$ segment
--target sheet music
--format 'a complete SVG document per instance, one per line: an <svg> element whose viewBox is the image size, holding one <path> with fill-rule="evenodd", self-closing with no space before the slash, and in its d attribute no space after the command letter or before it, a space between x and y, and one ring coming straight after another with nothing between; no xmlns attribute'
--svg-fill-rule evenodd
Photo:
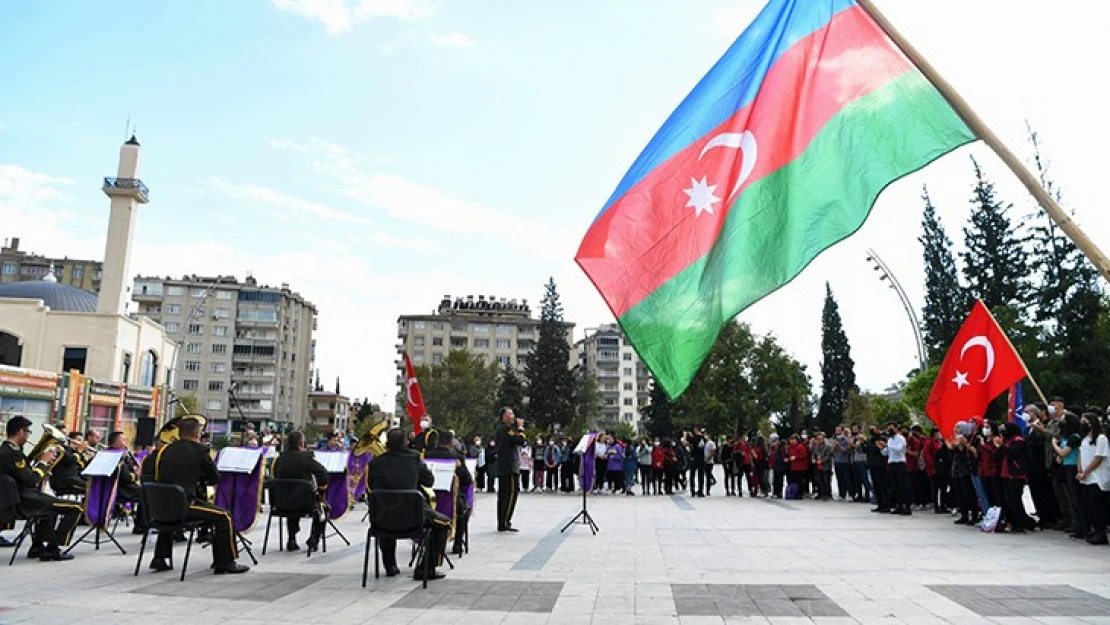
<svg viewBox="0 0 1110 625"><path fill-rule="evenodd" d="M344 473L347 469L349 457L349 452L345 451L316 451L314 454L315 458L324 466L329 473Z"/></svg>
<svg viewBox="0 0 1110 625"><path fill-rule="evenodd" d="M455 476L456 463L452 460L444 460L426 459L425 463L432 472L435 478L433 489L441 491L449 491L452 487L452 481Z"/></svg>
<svg viewBox="0 0 1110 625"><path fill-rule="evenodd" d="M468 458L464 461L471 476L474 477L477 475L477 458Z"/></svg>
<svg viewBox="0 0 1110 625"><path fill-rule="evenodd" d="M585 454L588 448L596 439L598 434L595 432L591 432L581 438L572 453L579 454Z"/></svg>
<svg viewBox="0 0 1110 625"><path fill-rule="evenodd" d="M249 474L253 472L262 456L263 449L257 448L226 447L221 450L217 459L217 469L222 472L241 473Z"/></svg>
<svg viewBox="0 0 1110 625"><path fill-rule="evenodd" d="M104 450L97 453L82 472L82 476L92 477L96 476L107 477L112 475L127 452L122 450Z"/></svg>

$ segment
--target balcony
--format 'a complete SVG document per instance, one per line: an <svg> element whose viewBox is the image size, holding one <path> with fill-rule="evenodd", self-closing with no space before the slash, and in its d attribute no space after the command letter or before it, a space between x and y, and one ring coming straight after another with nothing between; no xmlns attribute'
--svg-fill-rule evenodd
<svg viewBox="0 0 1110 625"><path fill-rule="evenodd" d="M233 371L231 376L233 380L272 380L276 375L272 372L263 372L241 371Z"/></svg>
<svg viewBox="0 0 1110 625"><path fill-rule="evenodd" d="M105 194L111 197L129 197L134 199L139 202L144 204L149 202L149 191L145 184L139 179L133 178L127 178L105 177L102 189Z"/></svg>
<svg viewBox="0 0 1110 625"><path fill-rule="evenodd" d="M237 326L246 327L253 327L274 328L278 328L278 321L276 320L268 321L238 317L234 320Z"/></svg>

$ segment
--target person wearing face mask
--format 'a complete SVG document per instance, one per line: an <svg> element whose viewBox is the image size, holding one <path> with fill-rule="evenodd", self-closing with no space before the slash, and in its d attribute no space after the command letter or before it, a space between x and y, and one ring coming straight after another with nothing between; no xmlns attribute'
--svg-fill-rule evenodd
<svg viewBox="0 0 1110 625"><path fill-rule="evenodd" d="M907 441L894 424L889 424L887 432L887 441L885 451L887 462L887 469L893 484L893 507L890 513L908 516L912 514L913 492L908 471L906 454L907 448Z"/></svg>
<svg viewBox="0 0 1110 625"><path fill-rule="evenodd" d="M544 458L545 446L542 436L537 435L535 439L531 454L532 472L532 479L531 492L542 492L544 488L544 480L546 472L546 466Z"/></svg>
<svg viewBox="0 0 1110 625"><path fill-rule="evenodd" d="M417 452L422 453L430 447L428 444L428 438L432 431L432 421L429 415L424 415L419 422L421 431L410 440L409 447ZM438 440L438 433L432 440ZM431 446L435 447L434 442Z"/></svg>
<svg viewBox="0 0 1110 625"><path fill-rule="evenodd" d="M1072 505L1071 484L1074 480L1074 471L1065 469L1063 463L1054 446L1054 442L1063 435L1066 413L1064 407L1065 403L1062 397L1053 397L1045 409L1045 417L1042 422L1045 451L1045 464L1051 483L1051 487L1059 510L1059 520L1054 529L1074 532L1079 511ZM1075 422L1076 434L1078 429L1078 418Z"/></svg>
<svg viewBox="0 0 1110 625"><path fill-rule="evenodd" d="M1098 409L1088 408L1080 418L1080 434L1082 438L1080 445L1080 453L1077 469L1077 479L1082 485L1084 510L1087 524L1085 528L1087 543L1094 545L1108 545L1106 532L1107 516L1106 517L1107 493L1110 489L1110 465L1107 460L1110 455L1110 443L1103 433Z"/></svg>
<svg viewBox="0 0 1110 625"><path fill-rule="evenodd" d="M661 494L664 485L665 475L665 466L666 454L660 439L656 438L652 446L651 463L651 481L655 495Z"/></svg>
<svg viewBox="0 0 1110 625"><path fill-rule="evenodd" d="M979 457L979 475L982 482L987 499L986 509L993 507L1001 507L1004 502L1002 483L1000 475L1001 466L999 449L995 442L995 435L991 422L984 422L982 427L978 445Z"/></svg>
<svg viewBox="0 0 1110 625"><path fill-rule="evenodd" d="M1032 403L1024 408L1024 419L1029 426L1024 435L1029 458L1027 482L1038 520L1037 525L1042 529L1051 529L1056 527L1061 520L1060 509L1055 497L1049 471L1051 456L1050 446L1046 441L1046 432L1040 408Z"/></svg>
<svg viewBox="0 0 1110 625"><path fill-rule="evenodd" d="M871 511L875 513L889 513L892 508L892 499L889 475L886 470L886 461L884 453L886 443L886 439L881 430L876 426L872 425L869 429L870 437L864 444L871 481L876 502L876 507Z"/></svg>
<svg viewBox="0 0 1110 625"><path fill-rule="evenodd" d="M1025 511L1022 499L1025 486L1028 479L1029 459L1026 442L1020 431L1020 426L1013 422L1003 423L1001 436L996 436L993 442L999 450L1000 464L1000 479L1003 486L1004 500L1003 513L999 520L997 532L1008 522L1010 531L1020 533L1036 529L1038 525Z"/></svg>
<svg viewBox="0 0 1110 625"><path fill-rule="evenodd" d="M544 464L546 480L545 488L547 493L552 493L556 492L558 486L560 455L554 435L548 439L542 458Z"/></svg>
<svg viewBox="0 0 1110 625"><path fill-rule="evenodd" d="M635 453L636 465L638 470L641 489L641 495L648 495L652 481L652 447L646 438L642 438L636 448Z"/></svg>
<svg viewBox="0 0 1110 625"><path fill-rule="evenodd" d="M1067 480L1066 505L1073 515L1072 520L1072 525L1066 529L1072 538L1085 539L1087 522L1084 512L1082 485L1077 478L1080 444L1081 446L1080 419L1075 414L1065 414L1062 424L1059 428L1059 435L1052 441L1054 455L1060 460L1056 471Z"/></svg>

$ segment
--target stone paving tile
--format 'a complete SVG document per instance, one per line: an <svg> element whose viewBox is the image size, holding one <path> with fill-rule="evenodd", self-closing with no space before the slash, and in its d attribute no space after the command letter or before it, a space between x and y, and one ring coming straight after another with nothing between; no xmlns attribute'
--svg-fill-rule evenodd
<svg viewBox="0 0 1110 625"><path fill-rule="evenodd" d="M980 616L1010 618L1061 617L1110 617L1110 599L1066 585L985 585L963 586L932 585L929 589L957 603Z"/></svg>

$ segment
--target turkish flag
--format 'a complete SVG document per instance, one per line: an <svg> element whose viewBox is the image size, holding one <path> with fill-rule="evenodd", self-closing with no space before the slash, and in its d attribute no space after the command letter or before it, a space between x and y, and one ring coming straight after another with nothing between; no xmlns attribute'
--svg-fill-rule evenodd
<svg viewBox="0 0 1110 625"><path fill-rule="evenodd" d="M990 401L1025 377L1026 371L1024 364L986 306L977 300L949 349L925 406L925 412L947 438L953 436L955 424L960 421L968 421L973 417L982 417Z"/></svg>
<svg viewBox="0 0 1110 625"><path fill-rule="evenodd" d="M412 362L408 354L404 354L407 378L406 383L406 410L408 415L413 423L414 431L418 436L422 431L420 421L426 414L426 409L416 377Z"/></svg>

